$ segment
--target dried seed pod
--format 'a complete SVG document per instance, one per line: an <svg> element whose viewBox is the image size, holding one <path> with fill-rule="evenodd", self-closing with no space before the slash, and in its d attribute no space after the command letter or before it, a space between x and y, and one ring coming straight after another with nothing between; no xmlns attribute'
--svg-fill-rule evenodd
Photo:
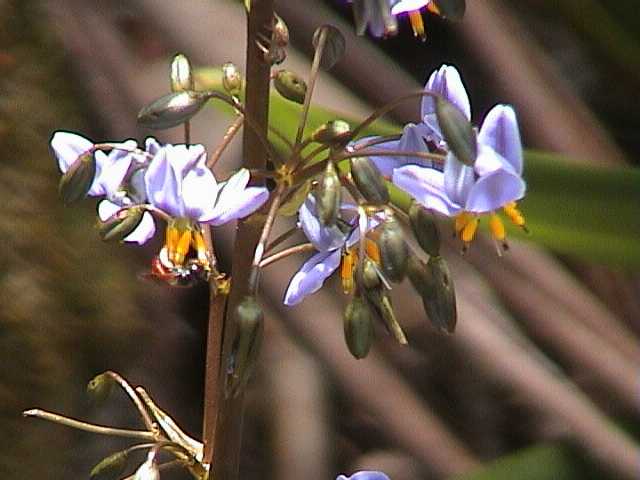
<svg viewBox="0 0 640 480"><path fill-rule="evenodd" d="M331 226L335 224L339 214L341 199L341 183L334 165L333 161L327 161L325 171L315 191L316 207L320 221L325 226Z"/></svg>
<svg viewBox="0 0 640 480"><path fill-rule="evenodd" d="M469 166L473 166L477 156L477 143L476 134L471 124L460 110L454 105L440 97L436 97L436 114L439 125L445 140L450 149L460 162Z"/></svg>
<svg viewBox="0 0 640 480"><path fill-rule="evenodd" d="M344 313L344 333L346 342L350 352L357 359L361 359L366 357L370 349L373 342L374 336L373 322L371 309L366 300L356 294L347 306Z"/></svg>
<svg viewBox="0 0 640 480"><path fill-rule="evenodd" d="M433 0L436 7L439 13L439 15L446 19L453 21L462 21L466 8L466 4L465 0Z"/></svg>
<svg viewBox="0 0 640 480"><path fill-rule="evenodd" d="M322 25L315 30L312 40L312 44L317 50L322 34L325 38L325 42L320 65L326 70L330 70L344 55L346 48L346 41L344 35L336 27L329 25Z"/></svg>
<svg viewBox="0 0 640 480"><path fill-rule="evenodd" d="M278 15L274 13L274 22L272 30L272 42L280 48L284 48L288 46L289 42L289 31L285 21Z"/></svg>
<svg viewBox="0 0 640 480"><path fill-rule="evenodd" d="M98 229L100 237L104 241L122 241L137 228L143 218L144 210L140 207L132 207L120 210L104 222L99 222Z"/></svg>
<svg viewBox="0 0 640 480"><path fill-rule="evenodd" d="M228 93L233 96L237 96L241 93L243 85L243 80L242 76L237 67L234 63L229 62L222 64L222 83L224 90Z"/></svg>
<svg viewBox="0 0 640 480"><path fill-rule="evenodd" d="M165 129L177 126L191 119L205 104L212 96L206 92L182 91L168 94L154 101L150 104L142 108L138 114L137 121L140 126L153 129Z"/></svg>
<svg viewBox="0 0 640 480"><path fill-rule="evenodd" d="M409 216L411 228L418 243L425 252L431 256L438 256L440 253L440 238L437 226L430 213L421 205L414 201L409 210Z"/></svg>
<svg viewBox="0 0 640 480"><path fill-rule="evenodd" d="M103 373L94 377L87 385L86 392L94 403L99 404L103 402L107 399L116 383L112 376L107 373Z"/></svg>
<svg viewBox="0 0 640 480"><path fill-rule="evenodd" d="M389 294L384 288L378 288L376 289L364 291L367 300L384 324L386 328L393 336L397 342L404 345L408 344L407 339L395 315Z"/></svg>
<svg viewBox="0 0 640 480"><path fill-rule="evenodd" d="M59 183L59 192L65 204L70 204L80 200L84 199L91 188L96 174L96 159L91 151L80 156L69 168L62 176Z"/></svg>
<svg viewBox="0 0 640 480"><path fill-rule="evenodd" d="M242 300L233 313L237 327L229 360L227 380L225 384L225 396L230 397L236 397L245 386L255 366L262 338L264 327L264 315L262 309L253 296L247 296Z"/></svg>
<svg viewBox="0 0 640 480"><path fill-rule="evenodd" d="M351 129L349 124L345 121L337 119L338 120L332 120L318 127L311 135L311 140L322 144L333 145L343 145L350 140L351 134Z"/></svg>
<svg viewBox="0 0 640 480"><path fill-rule="evenodd" d="M404 232L400 224L392 213L386 212L386 218L381 227L380 235L377 243L380 251L380 255L382 270L387 278L392 281L398 283L402 281L405 275L409 253L408 247L404 237Z"/></svg>
<svg viewBox="0 0 640 480"><path fill-rule="evenodd" d="M178 53L172 59L170 67L170 86L172 92L190 91L194 90L194 80L192 72L192 68L189 59L184 54Z"/></svg>
<svg viewBox="0 0 640 480"><path fill-rule="evenodd" d="M128 460L128 452L124 450L115 453L105 458L93 467L90 473L90 478L93 480L108 480L120 478L126 469Z"/></svg>
<svg viewBox="0 0 640 480"><path fill-rule="evenodd" d="M300 104L303 104L306 96L307 88L306 82L299 75L287 70L281 70L277 71L273 80L274 86L280 95L287 99Z"/></svg>
<svg viewBox="0 0 640 480"><path fill-rule="evenodd" d="M384 179L375 164L367 157L354 157L350 159L351 175L358 190L367 201L375 205L383 205L389 203L389 194Z"/></svg>

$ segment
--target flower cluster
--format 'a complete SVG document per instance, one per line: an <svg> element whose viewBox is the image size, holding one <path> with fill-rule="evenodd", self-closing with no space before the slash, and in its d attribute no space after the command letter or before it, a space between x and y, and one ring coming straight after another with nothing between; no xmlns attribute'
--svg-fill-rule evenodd
<svg viewBox="0 0 640 480"><path fill-rule="evenodd" d="M62 173L61 190L63 197L74 200L89 195L103 198L98 205L101 235L104 239L143 244L156 234L155 216L167 221L164 247L156 259L156 275L179 282L194 271L208 273L210 266L201 225L206 224L216 226L249 215L262 206L268 197L267 188L248 186L250 178L248 170L241 169L224 182L218 182L206 162L206 153L203 145L162 145L153 138L147 138L144 149L139 148L134 140L117 143L96 144L77 134L60 131L53 135L51 145Z"/></svg>

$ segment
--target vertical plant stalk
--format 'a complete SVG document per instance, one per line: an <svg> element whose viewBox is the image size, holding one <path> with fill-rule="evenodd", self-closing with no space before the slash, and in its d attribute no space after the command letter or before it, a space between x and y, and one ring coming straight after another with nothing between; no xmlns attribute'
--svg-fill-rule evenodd
<svg viewBox="0 0 640 480"><path fill-rule="evenodd" d="M244 407L244 400L242 392L236 398L225 398L223 386L226 372L224 366L229 355L237 326L233 322L233 313L240 302L248 293L250 271L254 252L258 243L262 229L260 222L239 222L237 230L235 246L232 258L232 283L222 331L222 354L218 366L217 383L204 396L217 394L217 414L212 438L210 429L205 426L208 436L204 443L212 445L210 478L218 480L236 480L238 476ZM270 27L273 17L273 0L253 0L248 15L247 38L245 106L245 118L251 119L256 128L247 128L243 130L243 168L263 170L267 167L267 153L264 149L260 137L266 138L268 129L268 117L270 78L270 65L265 63L262 52L258 47L258 34L261 32L269 38L269 32L264 27ZM209 321L222 322L223 315L220 311ZM212 412L205 412L205 418L211 419ZM210 402L205 404L205 409L213 408Z"/></svg>

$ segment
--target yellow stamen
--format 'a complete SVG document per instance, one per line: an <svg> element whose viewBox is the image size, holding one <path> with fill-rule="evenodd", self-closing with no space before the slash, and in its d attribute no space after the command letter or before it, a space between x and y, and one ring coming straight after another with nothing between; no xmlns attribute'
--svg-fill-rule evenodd
<svg viewBox="0 0 640 480"><path fill-rule="evenodd" d="M432 1L430 1L427 6L427 9L428 11L437 15L441 15L439 14L441 13L437 5Z"/></svg>
<svg viewBox="0 0 640 480"><path fill-rule="evenodd" d="M191 243L191 237L192 235L191 230L187 229L182 231L177 242L173 258L172 258L170 254L170 260L177 266L182 266L189 251Z"/></svg>
<svg viewBox="0 0 640 480"><path fill-rule="evenodd" d="M380 255L380 251L378 245L373 241L369 239L366 239L365 246L365 250L368 256L371 260L377 264L381 264Z"/></svg>
<svg viewBox="0 0 640 480"><path fill-rule="evenodd" d="M175 255L179 238L179 232L177 228L169 224L166 229L165 244L167 251L167 256L172 263Z"/></svg>
<svg viewBox="0 0 640 480"><path fill-rule="evenodd" d="M462 241L466 244L470 243L473 239L477 230L479 222L478 218L472 218L464 227L461 233L461 237Z"/></svg>
<svg viewBox="0 0 640 480"><path fill-rule="evenodd" d="M203 235L200 231L194 231L192 241L193 239L193 245L197 255L197 259L199 264L207 269L209 266L208 254L207 250Z"/></svg>
<svg viewBox="0 0 640 480"><path fill-rule="evenodd" d="M503 208L505 213L514 224L520 227L524 230L527 231L525 224L525 220L524 217L518 208L516 202L508 202Z"/></svg>
<svg viewBox="0 0 640 480"><path fill-rule="evenodd" d="M472 215L467 212L463 212L455 216L454 228L456 235L460 235L460 234L467 224L473 219Z"/></svg>
<svg viewBox="0 0 640 480"><path fill-rule="evenodd" d="M411 25L413 29L414 35L424 41L426 40L425 30L422 15L419 10L414 10L408 12Z"/></svg>
<svg viewBox="0 0 640 480"><path fill-rule="evenodd" d="M343 292L348 295L352 293L354 289L354 281L353 277L355 266L357 263L357 254L354 249L349 249L344 252L342 256L341 269L341 278L342 282Z"/></svg>
<svg viewBox="0 0 640 480"><path fill-rule="evenodd" d="M490 215L489 224L489 228L494 238L499 241L504 241L506 234L504 225L501 219L494 213Z"/></svg>

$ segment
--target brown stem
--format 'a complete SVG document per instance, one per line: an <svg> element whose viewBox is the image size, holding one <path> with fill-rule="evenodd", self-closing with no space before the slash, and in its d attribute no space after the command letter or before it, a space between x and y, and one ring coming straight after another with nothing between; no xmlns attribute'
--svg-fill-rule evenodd
<svg viewBox="0 0 640 480"><path fill-rule="evenodd" d="M309 251L315 250L315 247L310 243L305 243L290 247L278 252L263 259L259 264L260 268L264 268L273 263L292 255Z"/></svg>
<svg viewBox="0 0 640 480"><path fill-rule="evenodd" d="M270 65L264 62L263 54L258 45L258 36L273 21L273 0L253 0L248 15L247 41L245 118L250 119L255 128L244 128L243 133L243 167L250 169L265 169L267 164L267 153L263 148L261 137L266 138L268 127L268 118L270 75ZM234 398L225 398L221 388L217 388L219 402L214 438L205 438L206 443L214 442L211 469L211 478L218 480L234 480L238 479L244 404L242 391ZM232 257L233 279L226 312L233 312L248 292L249 277L253 255L262 231L262 225L258 222L239 221L234 251ZM222 345L222 361L229 357L237 326L233 323L233 315L225 315ZM219 370L217 386L222 385L225 373L223 368Z"/></svg>
<svg viewBox="0 0 640 480"><path fill-rule="evenodd" d="M212 154L207 162L207 166L211 169L213 168L220 158L225 149L226 149L241 127L244 122L244 115L239 115L226 131L220 144Z"/></svg>

